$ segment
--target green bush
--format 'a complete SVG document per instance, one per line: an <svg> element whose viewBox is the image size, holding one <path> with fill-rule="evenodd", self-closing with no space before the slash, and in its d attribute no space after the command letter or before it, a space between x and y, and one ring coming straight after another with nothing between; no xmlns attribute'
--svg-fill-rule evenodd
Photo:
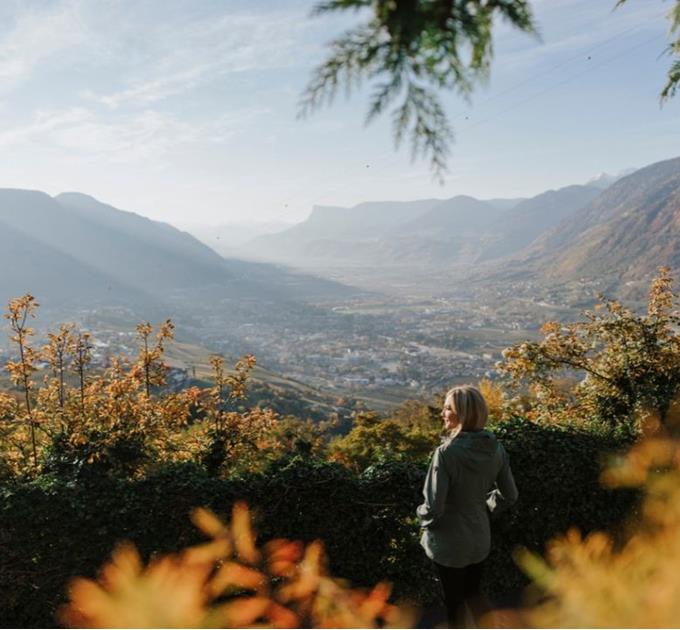
<svg viewBox="0 0 680 630"><path fill-rule="evenodd" d="M201 540L188 518L191 508L202 504L227 519L234 500L245 499L253 509L261 541L280 536L303 540L322 539L326 546L332 574L351 580L355 585L371 585L383 578L393 582L396 597L406 597L425 605L437 596L428 563L420 549L414 516L425 473L425 466L401 461L380 461L357 475L342 466L308 457L290 457L275 462L266 472L224 479L212 477L195 464L170 465L140 480L119 480L105 476L73 482L49 475L33 481L5 483L0 493L0 622L3 626L46 627L54 624L54 610L64 601L66 584L73 575L94 576L117 542L131 539L145 556L176 550ZM519 419L494 427L509 452L520 494L517 507L494 524L494 549L487 565L485 581L491 593L502 593L526 583L509 555L517 544L539 550L547 539L575 524L585 531L609 527L619 522L636 500L632 492L605 490L597 483L603 455L626 448L631 438L593 430L535 425Z"/></svg>
<svg viewBox="0 0 680 630"><path fill-rule="evenodd" d="M497 593L513 590L528 584L528 579L521 573L512 560L511 551L519 545L542 553L545 542L574 526L585 532L604 529L616 529L636 505L638 494L636 490L610 489L600 485L600 476L603 466L609 457L627 450L635 439L628 432L603 430L601 426L541 425L517 418L494 426L494 431L509 453L511 465L519 491L519 499L513 508L492 525L492 551L485 571L485 581L488 591Z"/></svg>

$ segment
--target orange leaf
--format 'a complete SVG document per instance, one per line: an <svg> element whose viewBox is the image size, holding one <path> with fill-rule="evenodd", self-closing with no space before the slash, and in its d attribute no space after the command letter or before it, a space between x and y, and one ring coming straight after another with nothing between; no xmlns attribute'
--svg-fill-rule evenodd
<svg viewBox="0 0 680 630"><path fill-rule="evenodd" d="M381 612L385 606L389 597L391 589L390 586L385 583L378 583L361 604L359 609L361 615L366 617L371 620L375 619Z"/></svg>
<svg viewBox="0 0 680 630"><path fill-rule="evenodd" d="M296 569L296 565L302 557L304 547L301 542L279 539L268 542L265 548L267 552L269 569L270 573L277 576L289 576L293 574Z"/></svg>
<svg viewBox="0 0 680 630"><path fill-rule="evenodd" d="M216 610L216 619L222 624L228 627L238 628L242 628L254 623L258 618L262 617L270 606L270 599L263 597L251 597L249 598L240 598L222 605Z"/></svg>
<svg viewBox="0 0 680 630"><path fill-rule="evenodd" d="M291 541L283 539L277 539L269 542L264 546L270 561L286 560L291 562L295 562L299 561L304 550L303 544L299 541Z"/></svg>
<svg viewBox="0 0 680 630"><path fill-rule="evenodd" d="M130 585L131 582L139 576L143 568L142 561L135 547L131 544L126 542L121 544L115 548L112 554L111 562L103 567L100 580L108 589L120 589Z"/></svg>
<svg viewBox="0 0 680 630"><path fill-rule="evenodd" d="M109 607L106 594L100 586L91 580L78 578L71 582L69 588L70 604L59 609L58 618L63 625L70 627L83 627L98 628L108 626L107 622Z"/></svg>
<svg viewBox="0 0 680 630"><path fill-rule="evenodd" d="M297 614L275 602L271 602L266 614L268 619L275 628L297 628L300 624L300 620Z"/></svg>
<svg viewBox="0 0 680 630"><path fill-rule="evenodd" d="M385 623L383 627L388 628L410 628L414 627L418 617L417 609L403 604L399 606L389 604L384 607L382 615ZM487 625L482 624L478 627L499 627L501 626ZM523 627L517 625L507 627Z"/></svg>
<svg viewBox="0 0 680 630"><path fill-rule="evenodd" d="M229 531L227 526L210 510L203 508L196 508L191 515L191 519L195 526L208 536L215 538L227 536Z"/></svg>
<svg viewBox="0 0 680 630"><path fill-rule="evenodd" d="M313 541L307 548L303 559L300 564L298 578L294 581L282 587L279 592L281 600L285 602L294 599L302 599L310 595L317 590L321 576L321 565L323 549L322 545L320 541Z"/></svg>
<svg viewBox="0 0 680 630"><path fill-rule="evenodd" d="M266 580L264 575L258 571L252 568L246 567L234 562L228 562L219 568L217 572L209 584L209 591L214 596L221 594L226 590L232 588L237 588L253 590L260 590L264 585Z"/></svg>
<svg viewBox="0 0 680 630"><path fill-rule="evenodd" d="M200 564L207 563L211 564L217 561L229 556L231 552L231 544L228 538L219 538L213 541L186 549L182 555L183 560L188 564Z"/></svg>
<svg viewBox="0 0 680 630"><path fill-rule="evenodd" d="M233 505L232 520L232 528L234 543L236 550L237 556L241 559L251 564L257 563L260 558L260 554L255 545L255 535L252 529L251 524L250 512L246 504L242 502L238 502Z"/></svg>

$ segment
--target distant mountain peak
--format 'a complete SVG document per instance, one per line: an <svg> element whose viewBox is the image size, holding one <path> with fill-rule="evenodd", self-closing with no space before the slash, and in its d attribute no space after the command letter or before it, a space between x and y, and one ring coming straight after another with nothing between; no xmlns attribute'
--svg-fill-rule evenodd
<svg viewBox="0 0 680 630"><path fill-rule="evenodd" d="M636 168L628 168L613 174L605 172L601 172L589 179L584 185L594 187L604 190L619 180L631 174L637 170Z"/></svg>

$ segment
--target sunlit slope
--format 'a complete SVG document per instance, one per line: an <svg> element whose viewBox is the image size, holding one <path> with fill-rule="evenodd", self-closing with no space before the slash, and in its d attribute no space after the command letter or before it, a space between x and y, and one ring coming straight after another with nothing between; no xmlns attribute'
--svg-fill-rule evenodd
<svg viewBox="0 0 680 630"><path fill-rule="evenodd" d="M676 270L680 269L680 157L649 165L619 180L590 203L536 242L524 252L524 260L532 268L549 278L568 280L583 277L592 278L611 275L623 280L637 280L652 275L659 266L666 265Z"/></svg>
<svg viewBox="0 0 680 630"><path fill-rule="evenodd" d="M562 221L571 217L579 210L594 200L602 192L600 188L588 185L574 185L555 190L550 190L523 201L500 216L494 227L496 238L483 249L480 258L485 261L510 255L529 245L542 234L558 225Z"/></svg>

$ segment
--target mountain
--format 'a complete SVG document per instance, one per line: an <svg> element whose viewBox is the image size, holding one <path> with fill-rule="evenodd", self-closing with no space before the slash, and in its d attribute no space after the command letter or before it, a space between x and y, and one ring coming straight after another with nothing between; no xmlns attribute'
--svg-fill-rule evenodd
<svg viewBox="0 0 680 630"><path fill-rule="evenodd" d="M319 259L333 259L337 258L351 260L355 258L356 250L370 251L370 247L365 245L387 233L391 229L422 214L441 201L434 199L409 202L365 202L351 208L324 206L314 206L310 215L306 220L282 232L257 237L249 243L249 247L255 253L266 259L312 264Z"/></svg>
<svg viewBox="0 0 680 630"><path fill-rule="evenodd" d="M495 226L498 239L489 244L480 255L480 260L496 259L511 255L530 244L545 231L557 225L596 198L602 192L598 187L574 185L555 190L551 190L521 202L503 214Z"/></svg>
<svg viewBox="0 0 680 630"><path fill-rule="evenodd" d="M501 209L487 202L478 200L469 196L461 195L440 202L414 219L400 224L393 232L410 235L417 234L422 236L427 235L442 239L448 238L452 235L470 235L486 230L492 229L492 224L504 213Z"/></svg>
<svg viewBox="0 0 680 630"><path fill-rule="evenodd" d="M91 305L109 303L126 304L133 302L140 304L148 303L150 298L142 292L123 285L109 274L99 272L82 264L78 259L5 223L0 220L0 267L4 270L0 277L0 299L3 305L11 298L29 292L55 306L87 303Z"/></svg>
<svg viewBox="0 0 680 630"><path fill-rule="evenodd" d="M289 235L311 239L333 238L338 239L369 239L381 236L387 230L420 216L441 202L435 198L415 201L401 202L388 201L382 202L365 202L350 208L315 206L310 216L306 221L287 230L278 236Z"/></svg>
<svg viewBox="0 0 680 630"><path fill-rule="evenodd" d="M250 242L250 250L265 260L277 260L309 268L320 266L363 267L400 266L408 265L433 266L476 263L508 256L522 249L542 233L592 200L600 193L600 188L589 186L571 186L555 191L549 191L530 199L493 199L484 201L463 194L444 200L429 199L409 202L369 202L351 208L315 207L307 220L282 232L257 238Z"/></svg>
<svg viewBox="0 0 680 630"><path fill-rule="evenodd" d="M252 249L263 257L287 261L306 266L340 263L346 265L435 264L453 262L462 256L457 246L464 237L489 227L502 211L497 205L461 195L447 200L429 199L406 202L366 202L350 208L315 206L308 220L282 232L260 237L251 242ZM511 205L511 200L498 200L500 206Z"/></svg>
<svg viewBox="0 0 680 630"><path fill-rule="evenodd" d="M496 198L492 199L485 200L486 202L503 211L512 209L520 203L526 199L524 198Z"/></svg>
<svg viewBox="0 0 680 630"><path fill-rule="evenodd" d="M549 278L565 280L586 277L614 276L624 280L641 279L654 273L659 266L667 265L676 270L680 270L680 157L650 165L622 178L604 191L592 202L542 236L521 254L523 261Z"/></svg>
<svg viewBox="0 0 680 630"><path fill-rule="evenodd" d="M274 221L259 223L240 223L213 225L197 224L186 224L176 226L191 234L223 256L228 257L243 255L250 256L247 243L259 236L281 232L289 228L293 227L294 223Z"/></svg>
<svg viewBox="0 0 680 630"><path fill-rule="evenodd" d="M599 188L603 190L607 188L620 179L634 172L637 169L629 168L614 174L603 172L593 177L587 181L585 185Z"/></svg>
<svg viewBox="0 0 680 630"><path fill-rule="evenodd" d="M192 236L167 224L114 208L81 193L66 193L53 198L43 192L13 189L0 189L0 259L5 270L0 279L0 299L6 301L9 297L28 292L53 303L77 303L85 307L100 304L160 304L181 296L198 296L207 300L244 298L275 301L345 295L352 290L340 284L285 270L277 266L226 260Z"/></svg>
<svg viewBox="0 0 680 630"><path fill-rule="evenodd" d="M70 252L85 264L101 271L109 271L124 284L162 295L169 290L193 286L198 283L208 284L224 282L231 275L220 256L193 237L167 224L146 218L132 212L122 211L100 202L90 196L78 193L64 193L53 198L63 211L51 214L48 221L44 216L39 228L32 228L40 231L40 237L47 242L58 242L62 250Z"/></svg>

